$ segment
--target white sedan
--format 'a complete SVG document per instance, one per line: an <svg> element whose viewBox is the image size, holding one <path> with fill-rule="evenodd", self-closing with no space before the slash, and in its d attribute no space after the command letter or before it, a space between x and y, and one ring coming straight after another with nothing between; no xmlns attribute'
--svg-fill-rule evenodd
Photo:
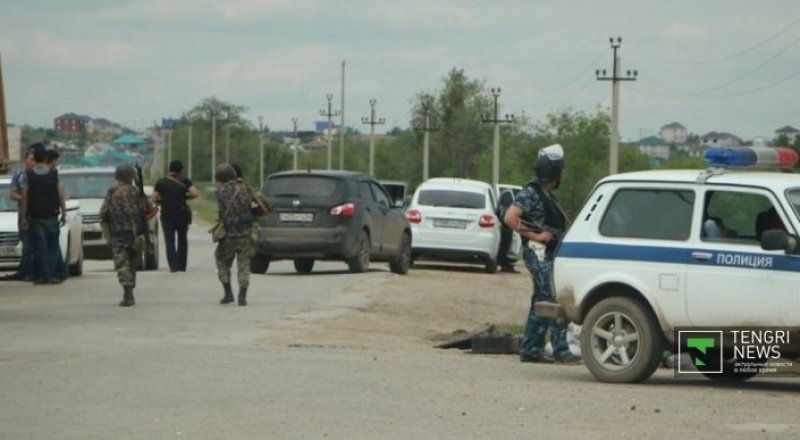
<svg viewBox="0 0 800 440"><path fill-rule="evenodd" d="M0 179L0 270L18 270L22 255L22 244L19 238L17 203L10 198L10 178ZM69 199L66 203L67 213L67 224L61 227L59 239L60 248L65 261L68 265L69 276L79 276L83 274L83 228L79 201Z"/></svg>
<svg viewBox="0 0 800 440"><path fill-rule="evenodd" d="M487 273L495 273L497 269L497 258L500 236L500 222L495 212L496 202L493 189L489 184L475 180L451 178L433 178L421 184L415 192L406 212L407 217L412 229L412 258L483 264Z"/></svg>

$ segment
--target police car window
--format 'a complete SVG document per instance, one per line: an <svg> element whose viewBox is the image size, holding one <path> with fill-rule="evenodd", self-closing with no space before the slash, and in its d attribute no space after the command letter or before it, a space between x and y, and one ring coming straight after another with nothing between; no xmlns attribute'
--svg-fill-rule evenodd
<svg viewBox="0 0 800 440"><path fill-rule="evenodd" d="M796 189L787 190L786 194L788 199L792 205L796 218L800 218L800 188Z"/></svg>
<svg viewBox="0 0 800 440"><path fill-rule="evenodd" d="M614 237L640 238L672 240L685 240L689 238L694 200L694 192L683 190L630 189L624 189L617 192L613 197L600 224L600 232L604 235Z"/></svg>
<svg viewBox="0 0 800 440"><path fill-rule="evenodd" d="M704 240L715 241L733 241L756 245L764 228L771 228L775 227L773 205L767 197L761 194L732 191L708 191L706 195L701 236ZM778 216L779 228L783 228L782 223Z"/></svg>

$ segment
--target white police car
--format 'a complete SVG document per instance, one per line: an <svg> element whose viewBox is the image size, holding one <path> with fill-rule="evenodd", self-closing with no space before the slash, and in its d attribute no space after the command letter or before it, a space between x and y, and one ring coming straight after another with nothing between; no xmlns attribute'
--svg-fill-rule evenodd
<svg viewBox="0 0 800 440"><path fill-rule="evenodd" d="M791 166L798 160L794 150L766 148L711 148L705 156L711 167L707 170L664 170L627 173L605 177L598 183L559 246L554 264L554 286L559 306L537 303L539 313L564 316L570 321L582 325L581 350L588 369L599 380L609 382L638 382L649 378L662 362L664 350L673 348L673 328L683 326L800 326L800 249L796 249L800 230L800 175L777 172L757 172L725 169L727 165ZM782 354L795 359L800 355L796 343L792 349ZM732 363L731 353L725 353L725 366Z"/></svg>

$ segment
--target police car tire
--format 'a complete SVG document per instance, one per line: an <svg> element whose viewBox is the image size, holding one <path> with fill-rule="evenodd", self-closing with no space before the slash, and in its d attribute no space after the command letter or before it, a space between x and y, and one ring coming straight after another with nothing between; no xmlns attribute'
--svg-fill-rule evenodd
<svg viewBox="0 0 800 440"><path fill-rule="evenodd" d="M587 368L599 381L614 383L635 383L643 381L650 377L660 365L665 344L656 319L649 310L638 300L626 297L616 296L600 301L590 309L584 320L581 335L581 351ZM607 325L614 321L615 316L622 320L624 330L636 332L638 339L626 353L629 357L629 364L619 365L607 360L603 363L599 359L608 348L608 341L595 332L613 330Z"/></svg>

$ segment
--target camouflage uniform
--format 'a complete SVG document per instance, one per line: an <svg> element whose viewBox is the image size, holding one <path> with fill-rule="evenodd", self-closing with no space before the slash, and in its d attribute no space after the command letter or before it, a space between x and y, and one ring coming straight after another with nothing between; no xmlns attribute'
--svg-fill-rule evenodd
<svg viewBox="0 0 800 440"><path fill-rule="evenodd" d="M219 217L225 228L225 237L220 240L215 251L215 256L219 280L226 288L226 298L231 279L231 267L235 257L237 261L237 278L239 286L239 305L247 305L244 300L249 283L250 269L250 260L254 252L254 244L252 236L254 217L251 211L251 195L246 185L232 180L227 182L219 184L216 192L218 201Z"/></svg>
<svg viewBox="0 0 800 440"><path fill-rule="evenodd" d="M557 242L565 231L566 219L554 196L543 191L535 179L516 195L514 205L521 207L523 220L551 232L555 238L546 248L543 259L540 259L524 239L523 259L533 281L533 291L529 313L520 349L521 359L533 359L543 356L546 336L549 329L554 356L558 359L571 355L567 339L567 330L565 322L560 324L553 318L539 317L535 314L533 305L535 301L555 300L551 282L552 268Z"/></svg>
<svg viewBox="0 0 800 440"><path fill-rule="evenodd" d="M136 283L136 270L144 243L144 236L140 235L141 221L145 212L151 205L148 199L141 197L136 187L129 183L120 182L109 190L103 202L100 213L102 223L107 235L107 239L110 245L119 282L126 290L134 288ZM147 205L145 209L142 204L143 199Z"/></svg>

